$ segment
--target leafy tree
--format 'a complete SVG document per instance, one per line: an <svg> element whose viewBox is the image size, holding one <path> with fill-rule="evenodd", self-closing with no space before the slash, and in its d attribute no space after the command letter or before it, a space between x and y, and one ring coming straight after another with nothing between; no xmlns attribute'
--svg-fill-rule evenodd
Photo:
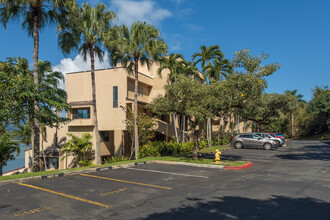
<svg viewBox="0 0 330 220"><path fill-rule="evenodd" d="M161 96L154 99L150 106L153 112L161 114L166 112L170 112L177 111L181 112L189 118L191 130L193 131L193 142L194 140L193 158L197 159L199 147L198 141L203 128L205 120L212 117L212 113L210 105L211 100L208 92L210 91L205 84L202 84L192 79L183 76L179 76L174 83L166 87L167 92L165 96Z"/></svg>
<svg viewBox="0 0 330 220"><path fill-rule="evenodd" d="M25 144L31 144L26 138L31 138L33 132L34 120L35 119L48 126L58 126L59 123L68 121L67 119L59 117L55 110L68 110L69 106L66 102L66 92L57 87L57 77L55 76L61 73L55 72L47 72L51 70L51 64L48 62L39 61L40 66L39 71L40 80L38 86L34 84L32 72L29 68L27 60L22 58L14 58L0 64L1 78L0 86L2 99L3 104L0 109L1 119L1 127L3 132L8 124L14 124L21 130L20 135ZM34 163L38 164L38 170L39 168L39 146L34 146ZM37 102L39 107L37 112L34 110L34 102ZM34 169L37 167L34 165Z"/></svg>
<svg viewBox="0 0 330 220"><path fill-rule="evenodd" d="M74 50L78 50L80 54L82 54L85 61L87 60L87 55L90 55L91 67L92 97L93 101L93 109L94 127L96 143L96 160L97 164L101 164L100 143L100 136L98 128L97 108L96 99L95 72L95 55L103 62L104 52L102 49L103 36L110 30L111 23L116 17L115 13L106 9L106 5L102 3L97 4L95 8L87 3L83 3L82 8L74 4L70 11L71 13L68 17L68 23L58 25L57 30L59 32L58 39L58 43L64 54L68 54Z"/></svg>
<svg viewBox="0 0 330 220"><path fill-rule="evenodd" d="M219 46L217 45L207 47L203 44L200 49L202 51L198 53L194 53L192 56L192 60L194 61L194 65L201 64L202 74L203 72L205 82L209 81L210 82L212 76L219 79L220 75L218 71L221 66L222 69L222 63L224 55L221 51ZM211 146L211 119L207 119L207 136L208 146ZM212 60L214 65L211 64ZM214 68L218 68L217 70ZM214 66L217 65L217 67Z"/></svg>
<svg viewBox="0 0 330 220"><path fill-rule="evenodd" d="M169 78L168 76L169 83L173 83L178 75L183 74L184 74L184 71L183 70L185 66L186 62L183 58L182 54L176 54L172 53L167 57L165 57L160 60L160 66L157 71L158 75L161 76L164 69L168 69L170 71Z"/></svg>
<svg viewBox="0 0 330 220"><path fill-rule="evenodd" d="M309 104L307 108L307 112L311 114L316 120L318 124L318 132L326 132L330 131L330 90L325 90L318 94Z"/></svg>
<svg viewBox="0 0 330 220"><path fill-rule="evenodd" d="M117 66L118 62L130 73L134 73L135 78L134 101L134 136L135 158L138 159L139 144L138 135L138 75L139 64L144 65L145 63L149 69L149 67L151 62L161 60L162 56L167 53L167 46L164 40L161 38L159 30L153 26L144 22L136 21L138 22L133 22L129 28L124 25L115 28L110 32L106 41L106 45L110 53L110 61L113 66Z"/></svg>
<svg viewBox="0 0 330 220"><path fill-rule="evenodd" d="M1 7L0 10L0 21L6 29L9 20L16 20L20 18L23 18L22 28L28 32L28 36L33 37L34 42L33 53L33 70L34 82L37 87L39 84L38 68L39 46L39 32L45 28L48 23L53 23L59 20L63 17L65 10L65 4L69 2L65 0L0 0ZM39 145L40 139L39 141L40 124L37 118L33 118L32 141L33 151L38 151ZM36 155L33 168L36 172L39 168L38 162L39 160L37 152L33 153ZM38 102L36 100L34 103L34 109L37 113L39 110Z"/></svg>
<svg viewBox="0 0 330 220"><path fill-rule="evenodd" d="M26 110L28 106L26 100L33 99L35 86L35 85L30 83L34 81L29 73L25 71L27 69L21 67L22 63L20 58L8 58L7 61L0 61L0 126L0 136L6 133L6 129L8 125L18 123L26 118Z"/></svg>
<svg viewBox="0 0 330 220"><path fill-rule="evenodd" d="M138 126L139 142L140 146L145 144L155 136L155 132L156 124L155 118L150 118L147 114L143 112L139 112L138 117L138 122L139 120ZM132 110L130 107L124 108L123 106L123 108L126 113L126 119L125 121L126 127L130 136L132 145L131 146L131 153L130 158L132 158L134 151L134 115Z"/></svg>
<svg viewBox="0 0 330 220"><path fill-rule="evenodd" d="M268 76L272 74L277 71L280 67L280 64L276 63L275 63L264 65L261 63L269 57L269 55L265 53L262 53L259 57L258 55L254 56L252 56L249 49L245 49L238 52L236 52L232 62L235 68L239 69L237 70L243 74L253 75L261 77Z"/></svg>
<svg viewBox="0 0 330 220"><path fill-rule="evenodd" d="M63 145L61 153L65 156L61 158L63 159L62 160L69 156L73 156L73 160L69 166L72 167L77 167L88 166L92 164L92 160L96 159L95 158L95 152L92 148L92 141L91 143L92 136L88 133L84 133L80 138L70 133L66 134L72 138L67 143Z"/></svg>
<svg viewBox="0 0 330 220"><path fill-rule="evenodd" d="M6 166L7 161L16 159L14 153L16 152L18 154L20 153L20 149L17 143L17 142L11 140L11 139L8 132L5 132L0 138L0 176L2 176L2 170L4 166Z"/></svg>

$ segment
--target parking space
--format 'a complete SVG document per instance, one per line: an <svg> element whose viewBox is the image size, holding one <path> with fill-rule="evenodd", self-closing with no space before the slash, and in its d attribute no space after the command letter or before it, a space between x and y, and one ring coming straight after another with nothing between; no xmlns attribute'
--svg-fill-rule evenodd
<svg viewBox="0 0 330 220"><path fill-rule="evenodd" d="M89 213L102 212L102 210L107 209L114 211L118 209L126 209L138 206L147 200L171 195L175 196L180 195L185 196L196 187L201 184L209 183L209 176L214 175L214 172L221 172L221 170L213 169L161 164L151 164L147 165L139 165L131 168L127 168L97 172L72 176L67 176L39 181L31 181L23 183L5 185L0 188L0 201L7 201L0 205L0 216L10 219L21 218L29 218L33 216L33 219L52 218L79 218L79 216L85 216ZM188 182L190 187L186 186Z"/></svg>
<svg viewBox="0 0 330 220"><path fill-rule="evenodd" d="M234 171L186 166L162 164L143 164L128 168L117 169L42 180L25 182L21 184L14 184L0 185L0 219L129 219L264 219L329 219L330 213L330 200L328 194L330 186L328 165L330 148L328 144L316 142L290 142L288 147L284 147L277 151L242 149L225 151L221 156L252 161L254 165L247 169ZM294 217L291 210L295 210Z"/></svg>

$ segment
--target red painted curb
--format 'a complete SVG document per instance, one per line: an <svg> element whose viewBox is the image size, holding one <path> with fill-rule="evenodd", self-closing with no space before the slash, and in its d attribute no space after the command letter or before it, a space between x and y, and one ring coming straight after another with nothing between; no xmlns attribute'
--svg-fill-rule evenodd
<svg viewBox="0 0 330 220"><path fill-rule="evenodd" d="M239 166L225 166L224 169L227 170L239 170L247 168L252 166L253 164L252 163L248 161L248 164L243 165Z"/></svg>

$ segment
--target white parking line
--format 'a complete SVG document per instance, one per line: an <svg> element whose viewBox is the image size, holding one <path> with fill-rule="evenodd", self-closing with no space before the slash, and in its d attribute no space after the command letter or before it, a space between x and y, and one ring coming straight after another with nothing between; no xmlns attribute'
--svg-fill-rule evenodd
<svg viewBox="0 0 330 220"><path fill-rule="evenodd" d="M145 171L150 172L161 173L173 175L186 176L190 177L205 178L207 179L209 177L205 176L191 175L187 174L177 173L169 172L154 170L143 169L135 168L125 168L128 169L134 170Z"/></svg>

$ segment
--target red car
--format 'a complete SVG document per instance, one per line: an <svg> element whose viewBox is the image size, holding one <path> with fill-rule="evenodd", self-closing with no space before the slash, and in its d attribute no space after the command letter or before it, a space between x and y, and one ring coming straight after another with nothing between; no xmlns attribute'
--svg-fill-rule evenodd
<svg viewBox="0 0 330 220"><path fill-rule="evenodd" d="M285 139L284 135L279 135L276 133L266 133L272 136L273 137Z"/></svg>

